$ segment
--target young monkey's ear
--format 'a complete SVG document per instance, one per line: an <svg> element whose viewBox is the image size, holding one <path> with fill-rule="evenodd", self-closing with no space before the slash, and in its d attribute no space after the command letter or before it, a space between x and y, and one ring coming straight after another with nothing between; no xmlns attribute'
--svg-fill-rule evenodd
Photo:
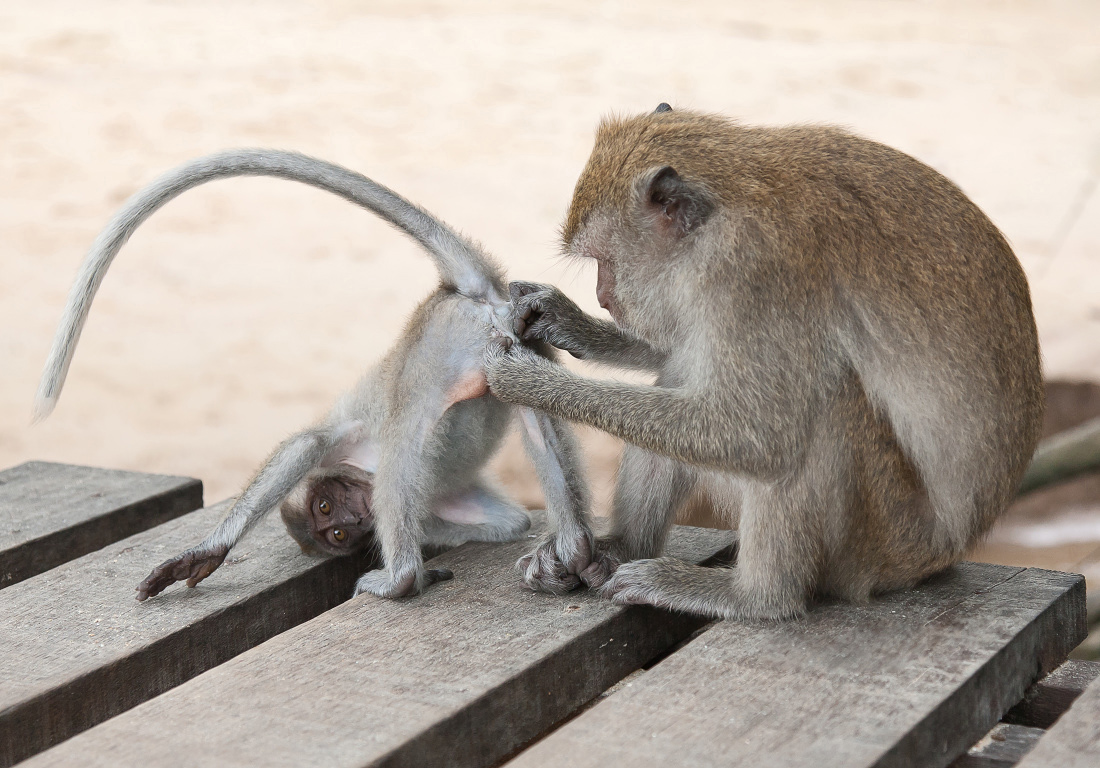
<svg viewBox="0 0 1100 768"><path fill-rule="evenodd" d="M657 215L659 223L675 236L682 237L704 223L713 211L714 206L706 192L689 184L670 166L664 166L653 173L648 184L646 193L646 202L652 213Z"/></svg>

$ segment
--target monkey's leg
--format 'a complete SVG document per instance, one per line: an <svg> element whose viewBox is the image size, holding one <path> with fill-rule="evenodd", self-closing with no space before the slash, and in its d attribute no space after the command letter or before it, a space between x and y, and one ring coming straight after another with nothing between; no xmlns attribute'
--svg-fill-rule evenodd
<svg viewBox="0 0 1100 768"><path fill-rule="evenodd" d="M731 568L704 568L667 557L623 563L602 591L619 604L647 604L668 609L725 619L785 619L802 613L815 586L821 557L821 535L814 521L821 518L817 507L823 500L804 476L787 484L768 485L755 483L746 488L741 517L738 564ZM797 535L813 530L819 535Z"/></svg>
<svg viewBox="0 0 1100 768"><path fill-rule="evenodd" d="M627 444L621 459L612 511L613 522L610 535L598 539L592 563L579 576L589 588L597 588L605 584L623 562L657 556L662 550L676 512L688 497L695 483L694 473L691 468L675 460L660 456Z"/></svg>
<svg viewBox="0 0 1100 768"><path fill-rule="evenodd" d="M522 537L530 527L530 519L522 507L495 488L483 483L476 483L468 489L448 497L439 502L424 525L425 543L452 546L468 541L490 541L494 542L513 541Z"/></svg>
<svg viewBox="0 0 1100 768"><path fill-rule="evenodd" d="M411 407L383 425L380 443L381 460L375 478L373 505L376 537L380 544L385 567L365 573L356 583L354 595L368 592L380 597L395 598L419 593L432 584L454 577L450 570L425 570L421 548L432 511L431 488L438 487L439 480L432 471L438 449L436 442L440 415L444 409L437 409L430 403L421 403L423 410L414 413Z"/></svg>
<svg viewBox="0 0 1100 768"><path fill-rule="evenodd" d="M581 585L580 573L589 566L594 548L594 538L588 517L590 504L589 492L580 468L579 453L571 429L564 422L544 413L522 408L520 412L523 437L527 451L534 463L546 499L547 511L554 528L533 551L516 562L526 585L533 590L563 594Z"/></svg>
<svg viewBox="0 0 1100 768"><path fill-rule="evenodd" d="M359 424L344 424L338 429L319 427L303 430L284 441L265 463L235 502L226 517L212 533L198 545L156 567L136 589L138 602L154 596L176 581L186 579L188 587L194 587L220 566L230 550L251 527L285 498L310 470L316 467L341 438Z"/></svg>

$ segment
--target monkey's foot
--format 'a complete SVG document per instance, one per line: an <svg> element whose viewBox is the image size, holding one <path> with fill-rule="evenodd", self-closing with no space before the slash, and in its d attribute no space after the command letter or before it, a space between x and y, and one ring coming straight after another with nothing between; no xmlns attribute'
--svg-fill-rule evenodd
<svg viewBox="0 0 1100 768"><path fill-rule="evenodd" d="M142 601L158 594L173 583L186 579L188 587L193 588L221 565L229 551L228 545L210 549L190 550L157 566L144 581L138 585L136 599Z"/></svg>
<svg viewBox="0 0 1100 768"><path fill-rule="evenodd" d="M637 560L622 564L602 588L601 593L618 605L650 605L661 608L716 617L728 617L732 593L732 570L722 568L703 568L671 557Z"/></svg>
<svg viewBox="0 0 1100 768"><path fill-rule="evenodd" d="M581 586L582 582L579 574L588 567L591 560L592 543L590 538L583 534L573 537L566 537L559 534L554 534L544 539L531 553L517 560L516 567L523 575L524 585L533 590L562 595Z"/></svg>
<svg viewBox="0 0 1100 768"><path fill-rule="evenodd" d="M599 589L616 573L624 558L621 554L620 543L617 539L606 537L597 540L594 554L590 564L579 575L583 583L590 589Z"/></svg>
<svg viewBox="0 0 1100 768"><path fill-rule="evenodd" d="M360 577L356 584L353 597L364 593L368 593L385 598L397 598L419 593L433 584L453 579L454 575L452 571L445 569L434 569L410 571L400 576L394 576L384 569L377 569L369 572Z"/></svg>
<svg viewBox="0 0 1100 768"><path fill-rule="evenodd" d="M747 620L782 620L802 614L806 609L806 594L800 590L772 590L761 588L748 592L740 585L737 568L696 566L674 558L663 558L636 560L622 564L600 592L618 604L644 604L666 609L716 618Z"/></svg>

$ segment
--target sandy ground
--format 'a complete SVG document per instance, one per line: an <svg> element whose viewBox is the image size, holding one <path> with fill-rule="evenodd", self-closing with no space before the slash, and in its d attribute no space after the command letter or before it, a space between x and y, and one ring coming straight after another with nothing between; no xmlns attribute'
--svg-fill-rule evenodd
<svg viewBox="0 0 1100 768"><path fill-rule="evenodd" d="M1048 376L1100 380L1100 6L1092 2L678 2L609 2L451 3L417 2L80 2L44 1L0 6L0 466L37 458L202 477L209 502L234 493L275 443L319 415L393 340L406 314L434 285L433 267L413 246L369 215L312 189L270 180L225 181L190 193L154 217L122 252L94 307L59 407L45 424L29 427L31 398L64 299L84 251L119 204L141 185L182 160L223 148L253 145L296 149L348 165L392 186L482 241L515 276L556 283L594 312L593 271L557 259L556 233L601 115L652 109L659 102L726 113L754 123L827 122L840 124L914 154L958 182L1006 233L1030 276ZM615 441L586 433L593 479L603 506L616 458ZM507 450L498 464L505 481L529 504L539 499L517 450ZM1085 524L1064 534L1083 550L1095 551L1100 532Z"/></svg>

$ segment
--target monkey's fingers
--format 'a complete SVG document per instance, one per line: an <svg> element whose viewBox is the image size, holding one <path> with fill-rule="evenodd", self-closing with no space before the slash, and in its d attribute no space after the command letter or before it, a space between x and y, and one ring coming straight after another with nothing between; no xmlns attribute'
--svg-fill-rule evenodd
<svg viewBox="0 0 1100 768"><path fill-rule="evenodd" d="M550 286L542 284L525 281L511 281L508 286L509 296L510 300L514 302L520 298L536 292L547 290Z"/></svg>
<svg viewBox="0 0 1100 768"><path fill-rule="evenodd" d="M138 585L136 598L139 602L156 595L175 582L185 580L190 588L195 586L218 568L228 554L228 547L221 547L214 550L197 552L190 551L166 561L155 568L145 580Z"/></svg>
<svg viewBox="0 0 1100 768"><path fill-rule="evenodd" d="M136 599L140 602L144 601L150 597L155 596L172 584L179 580L172 572L178 563L179 557L165 562L158 566L138 585Z"/></svg>

